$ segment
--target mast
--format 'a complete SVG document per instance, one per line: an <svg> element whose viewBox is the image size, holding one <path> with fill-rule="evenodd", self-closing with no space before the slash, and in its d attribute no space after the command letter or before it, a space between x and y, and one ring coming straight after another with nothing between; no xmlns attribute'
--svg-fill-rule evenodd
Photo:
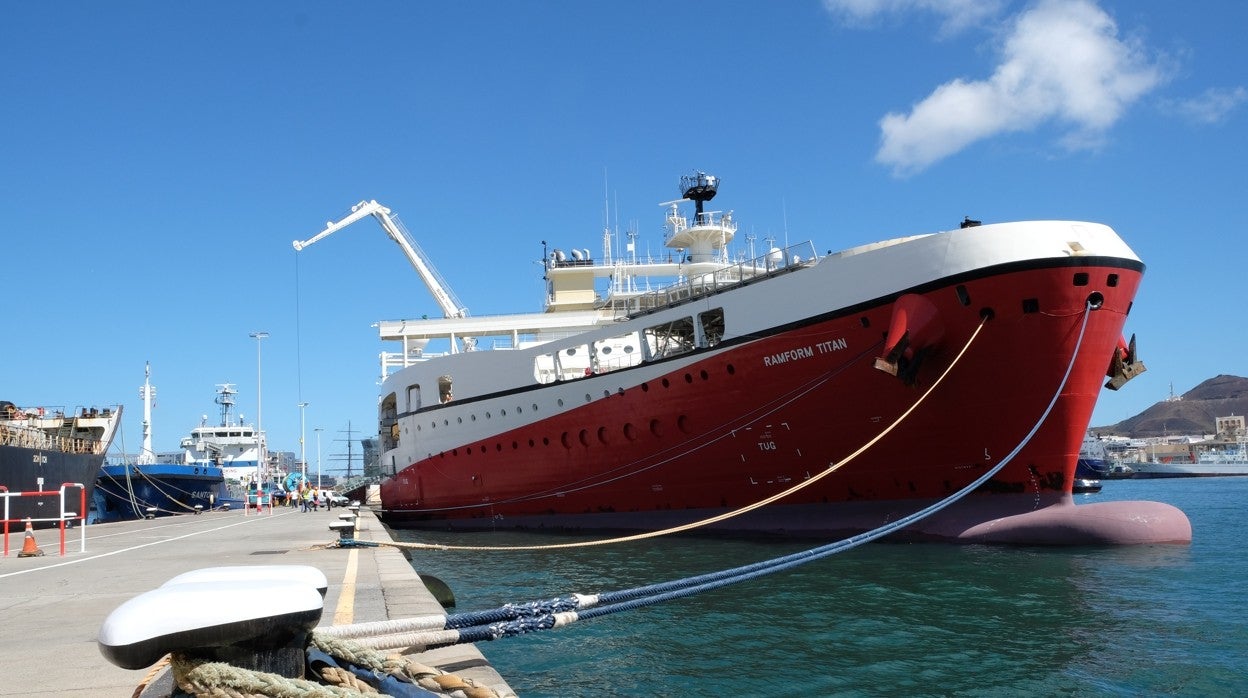
<svg viewBox="0 0 1248 698"><path fill-rule="evenodd" d="M221 406L220 415L220 427L230 426L229 417L230 411L235 403L233 396L238 392L233 389L233 384L217 384L218 394L214 401Z"/></svg>
<svg viewBox="0 0 1248 698"><path fill-rule="evenodd" d="M144 409L142 426L143 432L143 438L141 450L136 460L136 464L146 465L155 463L155 456L152 449L151 432L151 410L155 389L150 384L150 362L145 362L145 383L140 387L139 392L143 402Z"/></svg>

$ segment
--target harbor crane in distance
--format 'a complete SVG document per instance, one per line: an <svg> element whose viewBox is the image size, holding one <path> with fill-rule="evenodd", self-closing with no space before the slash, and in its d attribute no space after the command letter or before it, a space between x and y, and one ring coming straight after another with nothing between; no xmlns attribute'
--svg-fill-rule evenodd
<svg viewBox="0 0 1248 698"><path fill-rule="evenodd" d="M389 237L398 245L409 262L415 269L441 309L446 318L466 318L469 312L450 291L449 287L425 257L410 234L391 210L381 205L375 200L360 202L351 208L351 214L336 222L327 222L325 229L307 240L293 242L294 250L299 251L341 229L370 215L376 219Z"/></svg>

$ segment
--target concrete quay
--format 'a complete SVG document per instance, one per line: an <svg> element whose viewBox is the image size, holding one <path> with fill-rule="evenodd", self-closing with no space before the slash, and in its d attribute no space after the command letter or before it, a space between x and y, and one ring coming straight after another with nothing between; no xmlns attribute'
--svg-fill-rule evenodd
<svg viewBox="0 0 1248 698"><path fill-rule="evenodd" d="M231 511L76 527L65 531L65 556L60 556L60 534L56 529L33 532L43 557L17 557L24 543L25 527L13 526L9 536L9 556L0 558L0 695L84 697L133 695L140 686L148 686L143 695L167 695L172 682L168 671L126 670L109 663L99 651L96 638L107 616L129 599L157 588L180 573L209 567L241 565L311 565L321 570L329 581L320 626L396 619L444 612L400 550L390 547L324 548L339 537L330 528L347 509L301 512L295 508L277 508L271 513ZM412 659L493 688L501 697L515 694L473 645L459 645L411 655ZM357 540L392 541L388 531L367 508L359 511Z"/></svg>

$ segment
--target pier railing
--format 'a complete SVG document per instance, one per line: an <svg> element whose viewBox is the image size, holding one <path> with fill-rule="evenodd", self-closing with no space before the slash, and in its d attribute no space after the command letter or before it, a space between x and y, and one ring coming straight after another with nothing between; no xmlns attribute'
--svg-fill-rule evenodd
<svg viewBox="0 0 1248 698"><path fill-rule="evenodd" d="M8 491L7 487L0 485L0 499L3 499L3 524L3 556L8 557L10 548L9 540L11 523L36 522L58 522L60 543L60 557L66 554L65 530L67 522L78 521L80 530L80 552L85 552L85 538L87 507L85 493L87 488L81 483L63 483L58 490L15 492ZM18 519L10 519L10 501L16 497L32 497L36 498L59 497L59 517L36 518L28 517ZM78 511L67 511L66 506L66 490L74 488L79 491L79 504Z"/></svg>

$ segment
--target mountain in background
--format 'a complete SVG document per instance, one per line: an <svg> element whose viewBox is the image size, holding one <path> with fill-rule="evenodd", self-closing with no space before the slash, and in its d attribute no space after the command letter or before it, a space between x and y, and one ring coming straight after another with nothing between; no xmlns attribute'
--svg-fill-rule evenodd
<svg viewBox="0 0 1248 698"><path fill-rule="evenodd" d="M1091 427L1098 434L1140 438L1182 434L1214 434L1216 418L1234 415L1248 415L1248 378L1229 375L1220 375L1205 381L1178 397L1157 403L1140 414L1110 426Z"/></svg>

